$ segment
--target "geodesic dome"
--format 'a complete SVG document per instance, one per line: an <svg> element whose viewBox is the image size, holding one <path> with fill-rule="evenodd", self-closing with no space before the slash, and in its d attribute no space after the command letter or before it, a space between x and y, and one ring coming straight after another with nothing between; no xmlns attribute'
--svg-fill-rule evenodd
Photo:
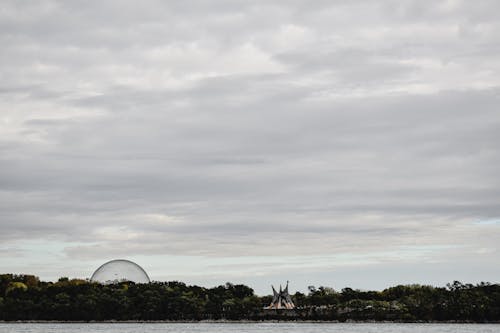
<svg viewBox="0 0 500 333"><path fill-rule="evenodd" d="M118 259L107 262L99 267L93 274L91 278L91 282L97 282L105 284L109 284L116 283L124 281L131 281L137 283L149 283L150 281L149 277L142 267L131 261L122 259Z"/></svg>

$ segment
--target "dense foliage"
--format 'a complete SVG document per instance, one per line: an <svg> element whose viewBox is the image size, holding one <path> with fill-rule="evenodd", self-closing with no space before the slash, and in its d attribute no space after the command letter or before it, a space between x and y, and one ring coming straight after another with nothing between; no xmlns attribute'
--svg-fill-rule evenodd
<svg viewBox="0 0 500 333"><path fill-rule="evenodd" d="M2 274L0 278L0 320L60 320L64 321L117 320L208 320L227 319L234 320L249 319L254 320L273 319L296 320L341 320L454 321L468 321L485 322L500 321L500 285L485 283L474 285L455 282L442 288L418 285L395 286L381 291L363 291L344 288L340 292L324 287L309 287L309 294L297 293L292 297L298 308L294 310L277 311L262 310L271 300L271 296L256 296L251 288L244 285L227 284L213 288L190 286L180 282L155 282L148 284L136 284L127 282L111 285L103 285L85 280L61 278L58 282L43 282L33 275L22 275Z"/></svg>

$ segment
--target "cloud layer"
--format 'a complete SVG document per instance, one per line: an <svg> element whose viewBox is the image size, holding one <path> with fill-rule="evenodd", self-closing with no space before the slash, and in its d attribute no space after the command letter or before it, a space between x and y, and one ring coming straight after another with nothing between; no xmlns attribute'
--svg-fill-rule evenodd
<svg viewBox="0 0 500 333"><path fill-rule="evenodd" d="M242 279L260 289L266 279L294 279L305 283L346 284L354 280L362 288L383 287L383 281L359 280L358 271L374 271L373 275L407 271L409 264L429 270L426 279L402 274L395 282L439 283L456 278L494 280L500 271L490 270L498 255L499 223L483 223L500 218L500 144L500 39L497 1L358 1L279 1L81 2L3 2L0 12L0 227L0 262L5 271L31 271L35 266L42 277L91 274L92 266L108 258L125 257L145 261L156 279L180 278L206 284ZM446 274L428 267L434 262L449 268ZM477 275L469 275L473 264Z"/></svg>

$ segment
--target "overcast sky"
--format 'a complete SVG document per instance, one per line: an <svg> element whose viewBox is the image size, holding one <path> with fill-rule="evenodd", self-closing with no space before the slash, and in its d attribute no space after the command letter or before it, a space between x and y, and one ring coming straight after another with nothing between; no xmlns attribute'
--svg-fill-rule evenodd
<svg viewBox="0 0 500 333"><path fill-rule="evenodd" d="M88 278L101 263L118 257L133 260L143 266L153 280L177 280L209 286L227 282L250 284L259 294L271 293L269 285L290 282L290 290L306 290L307 285L380 289L399 283L445 284L456 279L466 282L499 282L500 206L500 7L499 1L100 1L2 1L0 8L0 272L33 273L48 281L63 276Z"/></svg>

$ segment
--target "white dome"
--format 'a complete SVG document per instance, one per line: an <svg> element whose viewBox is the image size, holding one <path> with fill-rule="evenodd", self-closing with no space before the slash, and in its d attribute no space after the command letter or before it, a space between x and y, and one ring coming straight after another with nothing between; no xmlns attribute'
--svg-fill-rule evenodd
<svg viewBox="0 0 500 333"><path fill-rule="evenodd" d="M117 259L108 262L100 266L93 274L91 278L91 282L97 282L105 284L109 284L116 283L122 281L131 281L137 283L149 283L150 279L144 269L135 263L129 260Z"/></svg>

